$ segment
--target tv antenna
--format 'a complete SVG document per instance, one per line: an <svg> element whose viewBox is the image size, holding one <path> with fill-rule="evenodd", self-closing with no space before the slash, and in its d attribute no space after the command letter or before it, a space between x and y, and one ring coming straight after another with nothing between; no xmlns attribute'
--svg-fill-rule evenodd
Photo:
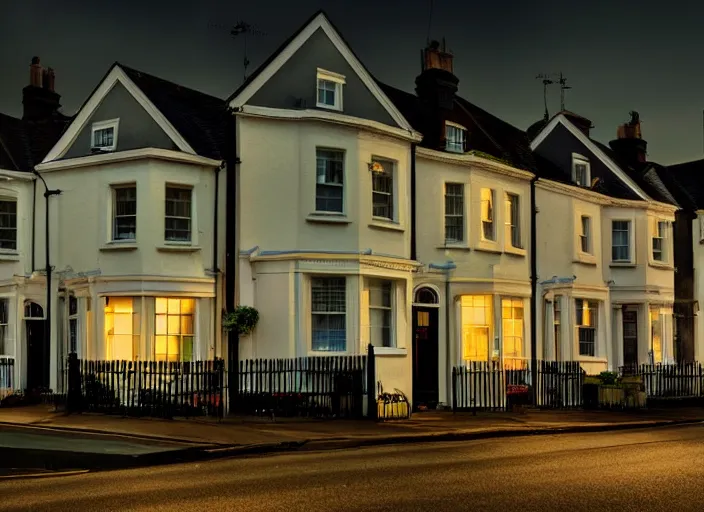
<svg viewBox="0 0 704 512"><path fill-rule="evenodd" d="M566 81L567 81L566 77L564 76L562 72L559 73L559 78L558 82L560 86L561 92L561 111L565 111L565 90L571 89L571 87L566 85Z"/></svg>
<svg viewBox="0 0 704 512"><path fill-rule="evenodd" d="M548 106L547 101L547 92L548 86L553 84L556 82L552 79L552 75L544 74L540 74L536 76L536 78L542 80L543 85L544 105L544 115L545 121L549 120Z"/></svg>
<svg viewBox="0 0 704 512"><path fill-rule="evenodd" d="M246 21L240 20L235 25L228 27L218 24L209 24L210 27L220 29L227 30L232 37L235 38L242 35L243 43L243 73L245 82L247 78L247 69L249 65L247 39L248 35L255 36L266 36L266 33L258 29Z"/></svg>

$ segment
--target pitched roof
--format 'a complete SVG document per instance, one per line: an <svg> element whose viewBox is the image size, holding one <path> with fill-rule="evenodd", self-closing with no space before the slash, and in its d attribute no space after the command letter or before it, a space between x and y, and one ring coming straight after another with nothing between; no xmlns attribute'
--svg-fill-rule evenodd
<svg viewBox="0 0 704 512"><path fill-rule="evenodd" d="M535 160L526 133L482 109L463 98L456 96L454 102L452 111L449 115L452 121L462 124L471 134L469 142L469 149L485 153L509 162L514 167L532 172L537 169ZM384 93L390 98L416 131L425 134L432 129L429 125L420 99L415 95L377 81Z"/></svg>
<svg viewBox="0 0 704 512"><path fill-rule="evenodd" d="M226 128L230 115L227 111L227 102L222 99L191 89L126 66L120 63L116 63L168 120L179 133L199 155L215 159L224 159L226 138Z"/></svg>
<svg viewBox="0 0 704 512"><path fill-rule="evenodd" d="M70 122L72 118L61 115L43 120L23 120L0 113L0 168L21 171L31 171L35 165L39 164L45 156L55 144Z"/></svg>
<svg viewBox="0 0 704 512"><path fill-rule="evenodd" d="M702 185L702 177L704 174L704 159L672 165L665 168L657 169L658 173L663 181L668 185L670 191L678 200L683 208L695 210L700 209L704 209L704 185Z"/></svg>

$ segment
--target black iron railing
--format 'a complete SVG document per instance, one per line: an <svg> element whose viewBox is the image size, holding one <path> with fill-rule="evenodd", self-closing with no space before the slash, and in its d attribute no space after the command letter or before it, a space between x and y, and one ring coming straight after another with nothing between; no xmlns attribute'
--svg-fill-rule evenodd
<svg viewBox="0 0 704 512"><path fill-rule="evenodd" d="M4 398L4 397L13 393L16 389L14 376L15 366L15 361L13 357L7 356L0 356L0 399Z"/></svg>
<svg viewBox="0 0 704 512"><path fill-rule="evenodd" d="M638 377L642 379L644 391L649 398L691 398L704 396L704 370L701 364L697 362L679 364L651 364L621 367L619 371L621 376Z"/></svg>

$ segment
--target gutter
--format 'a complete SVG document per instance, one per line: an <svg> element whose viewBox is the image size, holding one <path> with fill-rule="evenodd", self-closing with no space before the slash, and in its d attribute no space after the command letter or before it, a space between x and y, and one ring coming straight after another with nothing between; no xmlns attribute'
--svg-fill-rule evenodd
<svg viewBox="0 0 704 512"><path fill-rule="evenodd" d="M533 377L532 396L533 404L537 404L537 381L534 376L537 376L537 282L538 278L537 261L537 220L536 187L537 177L533 177L530 182L530 197L531 219L530 241L531 287L530 312L531 326L531 364Z"/></svg>
<svg viewBox="0 0 704 512"><path fill-rule="evenodd" d="M416 149L417 145L413 142L411 145L411 160L410 164L411 178L411 192L410 196L411 200L411 216L410 223L411 227L410 254L410 259L415 261L417 256L416 216Z"/></svg>

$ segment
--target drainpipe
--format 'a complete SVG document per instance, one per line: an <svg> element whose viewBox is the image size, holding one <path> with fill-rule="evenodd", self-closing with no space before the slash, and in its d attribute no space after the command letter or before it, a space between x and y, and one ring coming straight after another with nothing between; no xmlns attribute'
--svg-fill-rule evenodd
<svg viewBox="0 0 704 512"><path fill-rule="evenodd" d="M530 308L531 328L531 361L533 386L531 386L533 404L537 404L537 300L537 230L537 217L536 194L535 185L538 177L533 177L530 182L530 201L531 215L530 230L531 292Z"/></svg>
<svg viewBox="0 0 704 512"><path fill-rule="evenodd" d="M450 332L451 318L452 310L454 310L454 301L451 300L451 290L450 275L451 269L446 270L445 295L445 320L446 342L446 368L450 375L446 375L446 384L448 405L453 406L453 390L452 373L453 369L451 349L451 344L450 340L454 339ZM448 381L450 385L447 387Z"/></svg>
<svg viewBox="0 0 704 512"><path fill-rule="evenodd" d="M411 228L411 238L410 259L415 261L417 256L416 225L416 149L417 145L414 143L411 144L411 160L410 164L411 178L411 192L410 196L411 202L410 222Z"/></svg>
<svg viewBox="0 0 704 512"><path fill-rule="evenodd" d="M33 173L41 180L45 187L44 197L45 199L45 260L46 282L46 299L45 322L45 337L43 361L47 361L50 359L47 350L50 351L51 341L51 302L52 294L51 290L52 278L52 269L50 261L50 234L49 197L53 195L57 195L61 194L61 190L57 189L49 189L47 184L42 175L33 168Z"/></svg>
<svg viewBox="0 0 704 512"><path fill-rule="evenodd" d="M214 199L213 222L213 256L212 271L215 277L214 282L214 297L212 306L213 314L213 321L214 351L213 355L216 359L218 355L217 339L218 313L219 277L220 273L218 265L219 211L219 173L221 169L225 167L226 163L224 160L219 167L214 168Z"/></svg>
<svg viewBox="0 0 704 512"><path fill-rule="evenodd" d="M32 215L32 230L31 253L31 271L34 272L35 270L35 261L36 229L36 178L33 182L33 192Z"/></svg>
<svg viewBox="0 0 704 512"><path fill-rule="evenodd" d="M226 165L227 170L226 191L226 235L225 244L226 248L225 263L225 311L230 312L234 311L236 290L236 268L238 260L237 247L237 172L240 160L237 154L237 135L235 114L239 109L228 108L227 144ZM228 371L229 411L234 410L239 384L238 374L239 366L239 338L236 328L228 331L228 358L227 365Z"/></svg>

